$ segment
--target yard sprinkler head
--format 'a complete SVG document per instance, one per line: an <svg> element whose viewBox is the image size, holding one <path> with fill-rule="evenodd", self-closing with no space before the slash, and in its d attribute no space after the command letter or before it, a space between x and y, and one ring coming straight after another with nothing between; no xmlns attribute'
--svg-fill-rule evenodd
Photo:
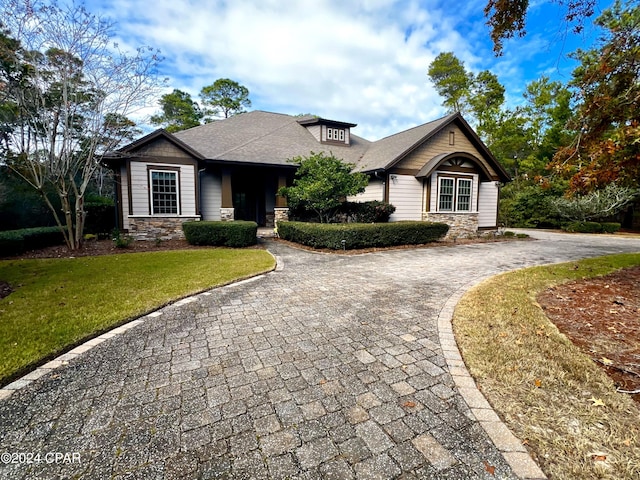
<svg viewBox="0 0 640 480"><path fill-rule="evenodd" d="M346 250L345 244L346 246L346 240L342 239L344 240L341 240L341 242L343 250Z"/></svg>

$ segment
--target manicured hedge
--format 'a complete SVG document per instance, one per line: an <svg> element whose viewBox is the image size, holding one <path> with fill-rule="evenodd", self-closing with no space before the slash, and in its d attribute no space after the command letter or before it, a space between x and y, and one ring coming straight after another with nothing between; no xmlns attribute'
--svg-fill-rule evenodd
<svg viewBox="0 0 640 480"><path fill-rule="evenodd" d="M26 251L38 249L54 245L59 245L64 243L64 237L58 227L38 227L25 229L5 231L0 232L0 256L7 256L16 255Z"/></svg>
<svg viewBox="0 0 640 480"><path fill-rule="evenodd" d="M354 249L403 245L412 245L423 244L435 241L444 237L449 229L448 225L441 223L423 222L416 221L412 222L403 222L368 224L351 223L347 224L327 224L296 222L278 222L278 233L281 238L315 248L343 249Z"/></svg>
<svg viewBox="0 0 640 480"><path fill-rule="evenodd" d="M235 248L248 246L257 244L257 223L248 221L197 221L195 222L185 222L182 227L187 241L193 245L226 246Z"/></svg>
<svg viewBox="0 0 640 480"><path fill-rule="evenodd" d="M605 223L601 223L603 233L615 233L619 231L621 227L621 223L609 222L603 222Z"/></svg>
<svg viewBox="0 0 640 480"><path fill-rule="evenodd" d="M621 226L619 223L609 222L601 223L584 221L586 222L573 222L565 226L564 229L569 232L578 233L615 233L620 230Z"/></svg>

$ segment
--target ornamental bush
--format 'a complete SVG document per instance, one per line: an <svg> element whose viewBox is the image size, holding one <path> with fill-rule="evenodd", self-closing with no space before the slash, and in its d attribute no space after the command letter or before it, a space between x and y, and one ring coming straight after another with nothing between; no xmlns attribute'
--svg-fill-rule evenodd
<svg viewBox="0 0 640 480"><path fill-rule="evenodd" d="M567 224L564 228L564 230L574 233L602 233L603 229L602 225L597 222L581 221L577 221Z"/></svg>
<svg viewBox="0 0 640 480"><path fill-rule="evenodd" d="M603 233L615 233L619 231L621 227L621 223L609 222L605 222L601 223Z"/></svg>
<svg viewBox="0 0 640 480"><path fill-rule="evenodd" d="M26 251L39 249L55 245L60 245L65 243L63 235L58 227L37 227L33 228L6 231L0 232L0 255L5 256L17 255Z"/></svg>
<svg viewBox="0 0 640 480"><path fill-rule="evenodd" d="M444 237L448 231L449 226L443 223L423 222L418 221L386 223L370 223L328 224L297 222L278 222L278 233L281 238L315 248L343 249L354 249L403 245L418 245L436 241Z"/></svg>
<svg viewBox="0 0 640 480"><path fill-rule="evenodd" d="M238 248L257 244L257 223L248 221L198 221L196 222L185 222L182 226L186 239L190 244L195 245L224 246Z"/></svg>

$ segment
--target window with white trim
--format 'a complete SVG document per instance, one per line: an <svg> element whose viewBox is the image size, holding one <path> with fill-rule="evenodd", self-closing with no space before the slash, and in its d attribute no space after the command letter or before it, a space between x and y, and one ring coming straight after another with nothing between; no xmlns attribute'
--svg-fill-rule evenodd
<svg viewBox="0 0 640 480"><path fill-rule="evenodd" d="M330 140L344 142L345 138L345 130L343 129L334 128L328 127L327 130L327 140Z"/></svg>
<svg viewBox="0 0 640 480"><path fill-rule="evenodd" d="M471 211L471 201L472 181L469 179L463 179L459 178L457 181L457 192L456 211Z"/></svg>
<svg viewBox="0 0 640 480"><path fill-rule="evenodd" d="M178 171L156 170L150 170L151 199L152 215L171 214L179 214L179 198L178 175Z"/></svg>
<svg viewBox="0 0 640 480"><path fill-rule="evenodd" d="M470 212L472 203L471 199L473 183L471 179L447 177L438 177L438 211L459 212Z"/></svg>

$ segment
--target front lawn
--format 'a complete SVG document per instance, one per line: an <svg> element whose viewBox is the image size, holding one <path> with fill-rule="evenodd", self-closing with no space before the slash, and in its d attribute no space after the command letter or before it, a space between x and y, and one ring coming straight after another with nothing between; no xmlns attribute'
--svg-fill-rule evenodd
<svg viewBox="0 0 640 480"><path fill-rule="evenodd" d="M15 291L0 301L0 384L4 384L33 365L53 356L86 339L177 299L214 287L271 270L276 262L268 252L261 250L202 249L112 255L74 258L10 260L0 261L0 279L9 283Z"/></svg>
<svg viewBox="0 0 640 480"><path fill-rule="evenodd" d="M640 254L624 254L544 267L537 267L504 274L487 280L466 294L459 303L454 314L453 327L465 363L484 395L508 426L529 448L544 472L551 478L610 479L640 479L640 438L639 411L631 398L617 391L610 378L586 355L555 327L536 300L539 293L553 286L575 280L605 275L625 267L640 265ZM580 301L573 308L581 308Z"/></svg>

